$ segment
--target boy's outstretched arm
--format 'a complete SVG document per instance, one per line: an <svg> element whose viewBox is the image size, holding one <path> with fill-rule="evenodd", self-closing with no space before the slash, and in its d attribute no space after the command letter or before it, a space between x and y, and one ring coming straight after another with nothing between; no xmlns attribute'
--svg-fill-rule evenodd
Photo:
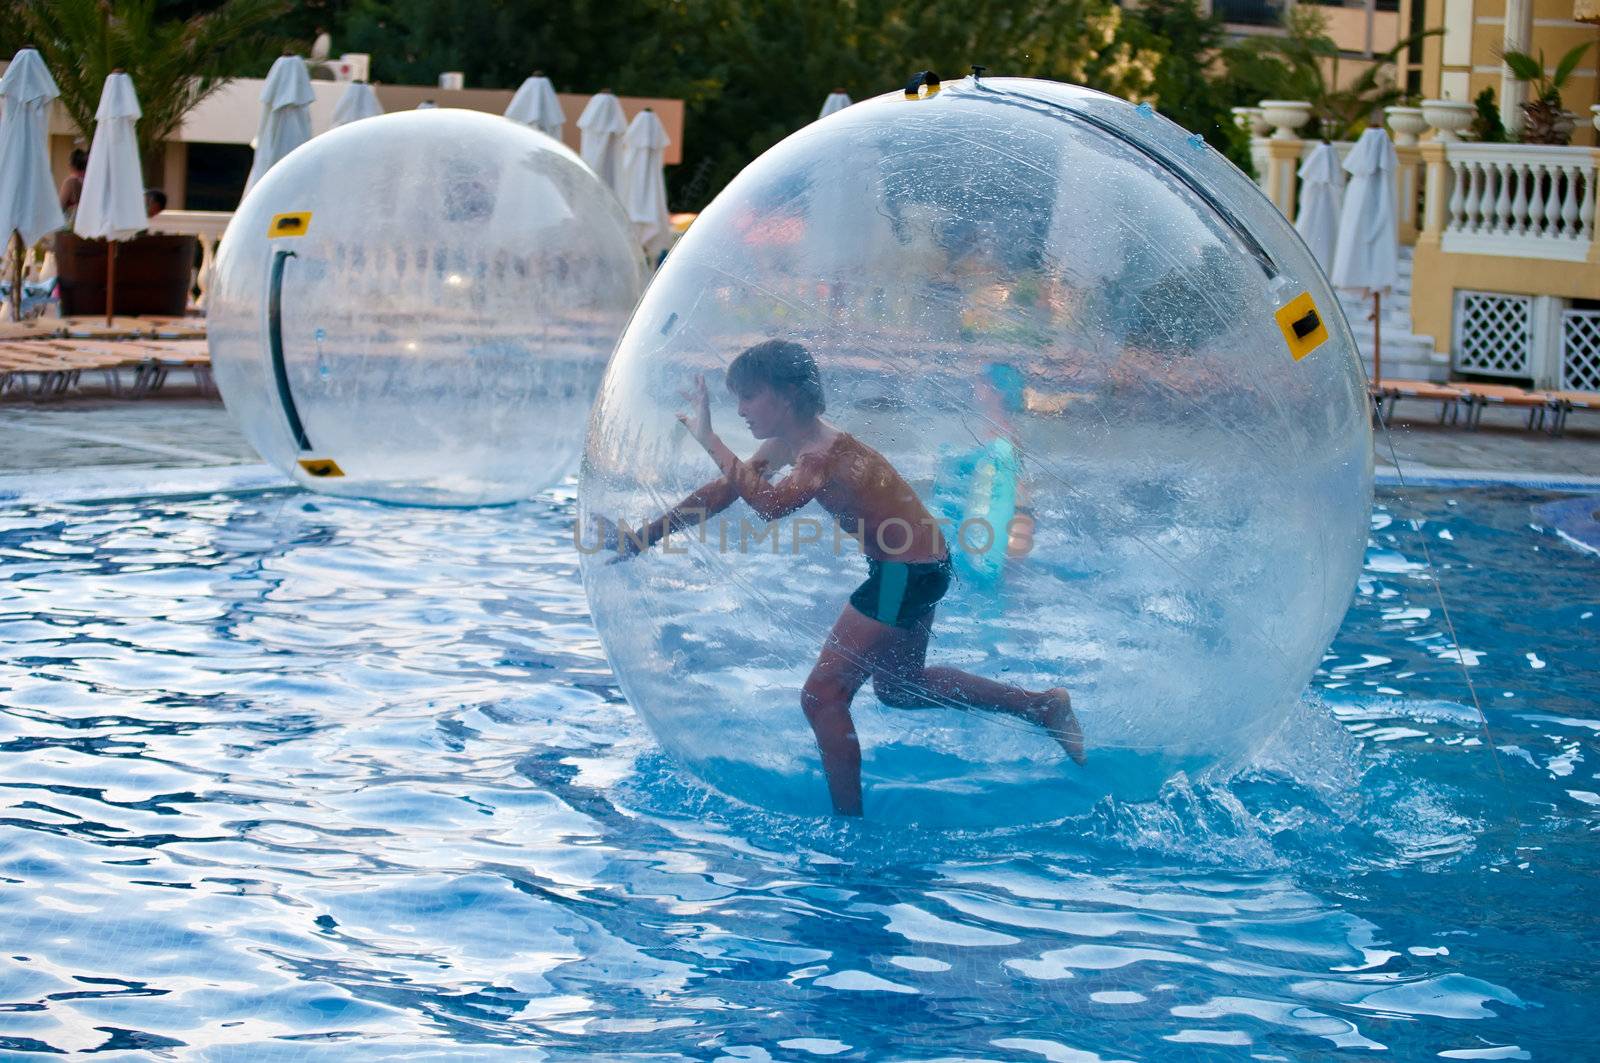
<svg viewBox="0 0 1600 1063"><path fill-rule="evenodd" d="M728 479L724 476L700 486L667 511L643 527L637 535L624 537L625 550L630 553L649 548L671 532L687 530L698 526L729 507L739 495ZM758 471L765 467L763 462L752 461Z"/></svg>
<svg viewBox="0 0 1600 1063"><path fill-rule="evenodd" d="M801 508L814 498L825 482L825 461L820 456L808 455L800 459L792 473L777 483L771 483L765 477L765 467L757 458L747 462L741 461L714 433L705 445L737 497L743 498L760 518L766 521L776 520Z"/></svg>

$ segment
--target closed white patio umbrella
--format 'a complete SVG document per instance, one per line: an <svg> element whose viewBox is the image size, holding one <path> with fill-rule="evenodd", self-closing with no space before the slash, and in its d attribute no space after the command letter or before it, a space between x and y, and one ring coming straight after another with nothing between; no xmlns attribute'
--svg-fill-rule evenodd
<svg viewBox="0 0 1600 1063"><path fill-rule="evenodd" d="M505 112L505 117L538 130L558 140L562 138L562 130L565 123L565 114L553 85L547 77L536 74L526 79L514 95Z"/></svg>
<svg viewBox="0 0 1600 1063"><path fill-rule="evenodd" d="M620 198L623 194L622 183L622 137L628 127L619 99L608 91L603 91L592 97L576 123L581 131L580 155L608 187L612 189Z"/></svg>
<svg viewBox="0 0 1600 1063"><path fill-rule="evenodd" d="M1343 166L1349 177L1342 207L1333 266L1329 277L1334 286L1373 297L1374 361L1373 383L1381 382L1381 297L1394 288L1398 280L1397 202L1395 185L1396 153L1388 135L1381 128L1365 129Z"/></svg>
<svg viewBox="0 0 1600 1063"><path fill-rule="evenodd" d="M112 321L114 303L116 244L133 237L147 226L142 170L134 126L141 113L131 77L116 70L106 80L96 114L96 126L73 228L78 237L107 240L106 315L108 326Z"/></svg>
<svg viewBox="0 0 1600 1063"><path fill-rule="evenodd" d="M246 195L268 170L297 147L311 139L310 105L315 98L305 63L299 56L285 55L274 61L260 95L263 108L258 130L254 160L245 186Z"/></svg>
<svg viewBox="0 0 1600 1063"><path fill-rule="evenodd" d="M853 101L842 89L836 89L828 95L823 104L819 116L819 120L828 116L851 105Z"/></svg>
<svg viewBox="0 0 1600 1063"><path fill-rule="evenodd" d="M334 128L359 120L382 115L384 112L372 87L364 81L352 81L337 100L329 129Z"/></svg>
<svg viewBox="0 0 1600 1063"><path fill-rule="evenodd" d="M668 245L671 224L668 210L663 164L664 152L671 141L663 125L651 109L647 108L638 113L624 134L624 183L622 200L639 242L652 261Z"/></svg>
<svg viewBox="0 0 1600 1063"><path fill-rule="evenodd" d="M14 320L21 318L23 263L27 248L65 223L48 162L48 122L51 103L59 96L58 88L38 52L26 47L18 52L0 80L0 247L12 242L15 254L10 303Z"/></svg>
<svg viewBox="0 0 1600 1063"><path fill-rule="evenodd" d="M1300 168L1301 189L1295 227L1324 270L1332 269L1337 240L1344 183L1344 172L1336 149L1329 143L1320 143L1313 148Z"/></svg>

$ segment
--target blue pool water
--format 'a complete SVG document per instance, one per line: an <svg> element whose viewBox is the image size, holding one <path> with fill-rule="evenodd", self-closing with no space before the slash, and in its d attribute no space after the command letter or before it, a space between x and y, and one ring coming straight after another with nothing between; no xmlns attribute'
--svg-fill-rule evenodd
<svg viewBox="0 0 1600 1063"><path fill-rule="evenodd" d="M1600 880L1600 559L1580 539L1595 509L1564 495L1501 488L1381 494L1359 597L1303 705L1253 768L1223 785L1176 782L1152 805L1111 806L1051 827L953 836L779 817L732 803L674 771L620 698L587 617L568 538L571 497L481 512L411 511L290 494L4 507L0 521L0 1059L94 1050L104 1059L1234 1059L1595 1058L1592 1017L1600 969L1595 883ZM1480 724L1425 564L1427 545L1492 736Z"/></svg>

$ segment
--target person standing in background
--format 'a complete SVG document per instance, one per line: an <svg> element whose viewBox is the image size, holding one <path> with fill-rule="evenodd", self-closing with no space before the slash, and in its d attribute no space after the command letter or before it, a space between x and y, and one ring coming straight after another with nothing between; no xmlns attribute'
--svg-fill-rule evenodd
<svg viewBox="0 0 1600 1063"><path fill-rule="evenodd" d="M59 190L59 204L65 216L67 228L71 228L75 218L76 209L81 199L88 158L87 150L76 148L71 153L69 164L70 174L63 181Z"/></svg>

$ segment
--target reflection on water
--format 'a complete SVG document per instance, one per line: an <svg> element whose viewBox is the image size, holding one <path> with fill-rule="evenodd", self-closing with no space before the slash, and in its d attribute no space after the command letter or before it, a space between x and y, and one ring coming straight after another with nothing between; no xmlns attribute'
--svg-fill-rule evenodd
<svg viewBox="0 0 1600 1063"><path fill-rule="evenodd" d="M410 511L294 494L0 510L0 1048L7 1057L102 1048L113 1058L307 1058L336 1046L342 1054L603 1058L643 1052L662 1059L1320 1057L1386 1048L1398 1058L1573 1058L1589 1051L1580 1009L1595 987L1595 932L1586 889L1599 869L1596 680L1588 662L1600 606L1595 561L1530 520L1552 496L1478 492L1383 500L1358 601L1306 700L1251 768L1222 787L1177 779L1151 804L1098 806L1088 816L1036 829L947 835L775 816L732 803L675 771L620 699L587 617L568 536L569 497L485 512ZM1485 744L1416 537L1427 535L1494 739Z"/></svg>

